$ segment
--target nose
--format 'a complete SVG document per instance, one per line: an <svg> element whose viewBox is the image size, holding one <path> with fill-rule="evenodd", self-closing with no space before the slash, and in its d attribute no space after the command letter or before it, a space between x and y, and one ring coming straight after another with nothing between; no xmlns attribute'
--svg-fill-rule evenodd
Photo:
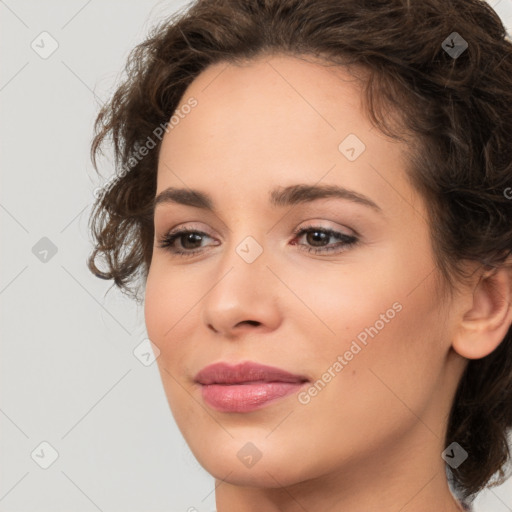
<svg viewBox="0 0 512 512"><path fill-rule="evenodd" d="M281 306L279 281L267 265L270 261L265 250L252 261L243 253L247 246L243 243L236 247L228 249L219 262L219 267L212 281L211 287L201 302L201 320L206 327L217 335L230 339L235 339L243 334L256 330L261 333L271 331L277 328L281 321Z"/></svg>

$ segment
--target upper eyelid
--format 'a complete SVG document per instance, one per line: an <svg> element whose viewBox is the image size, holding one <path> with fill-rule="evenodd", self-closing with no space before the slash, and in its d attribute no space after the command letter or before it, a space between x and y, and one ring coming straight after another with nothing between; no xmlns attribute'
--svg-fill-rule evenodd
<svg viewBox="0 0 512 512"><path fill-rule="evenodd" d="M208 230L193 224L192 225L184 224L186 225L178 224L178 225L170 229L165 229L165 227L162 231L162 236L168 235L179 232L184 231L200 232L204 233L209 236L212 237L212 236L208 231Z"/></svg>
<svg viewBox="0 0 512 512"><path fill-rule="evenodd" d="M309 220L304 222L307 224L300 225L292 230L296 234L302 230L315 229L337 232L347 236L355 236L359 237L361 235L353 228L346 226L339 227L330 225L322 225L326 221L314 220ZM194 224L190 225L186 224L185 225L180 224L170 229L163 229L160 236L169 236L182 231L200 232L205 234L211 238L215 238L215 236L209 233L208 230ZM348 233L345 231L350 231L353 233Z"/></svg>
<svg viewBox="0 0 512 512"><path fill-rule="evenodd" d="M360 211L357 210L362 206L361 203L344 200L334 197L320 197L310 201L294 205L291 210L298 211L298 215L316 213L320 216L327 214L331 215L340 210L339 203L344 203L349 208L347 212L351 218L354 215L359 218ZM165 219L168 213L173 211L174 207L179 209L183 208L190 213L190 209L198 211L196 207L185 204L170 202L161 202L161 208L154 209L153 214L153 223L156 224L155 220L161 216ZM200 209L200 215L208 218L207 223L211 220L218 221L227 232L231 233L232 229L215 213L208 209ZM353 211L349 206L355 206L359 208ZM378 207L377 208L384 216L384 211ZM279 218L282 220L286 215ZM343 206L340 211L344 211ZM272 226L270 230L275 229Z"/></svg>

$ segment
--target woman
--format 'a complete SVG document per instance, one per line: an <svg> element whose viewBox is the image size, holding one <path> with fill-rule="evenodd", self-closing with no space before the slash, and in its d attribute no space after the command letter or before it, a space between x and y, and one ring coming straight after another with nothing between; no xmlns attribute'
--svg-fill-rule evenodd
<svg viewBox="0 0 512 512"><path fill-rule="evenodd" d="M171 411L196 460L216 479L216 511L310 511L449 512L466 509L497 472L502 479L509 454L506 435L512 424L512 45L496 12L479 0L366 1L345 0L201 0L161 24L130 56L126 79L98 116L92 151L93 161L108 137L114 142L117 176L99 193L90 224L96 242L88 267L138 300L142 284L146 325ZM100 271L95 261L102 255L108 267Z"/></svg>

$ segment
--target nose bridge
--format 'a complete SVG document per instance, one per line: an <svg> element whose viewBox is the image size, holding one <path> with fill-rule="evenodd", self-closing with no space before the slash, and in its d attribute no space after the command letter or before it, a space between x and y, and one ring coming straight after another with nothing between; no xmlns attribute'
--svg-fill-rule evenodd
<svg viewBox="0 0 512 512"><path fill-rule="evenodd" d="M276 279L268 267L270 250L265 240L265 229L258 229L256 236L247 234L251 231L245 223L245 227L232 228L229 240L225 241L222 253L219 258L215 281L202 301L201 316L204 324L218 332L228 333L241 322L264 324L268 327L277 323L278 309L275 283L270 282Z"/></svg>
<svg viewBox="0 0 512 512"><path fill-rule="evenodd" d="M248 272L257 267L261 273L260 267L263 266L268 259L270 237L266 235L270 229L263 223L263 217L260 210L255 207L249 210L245 205L241 204L237 211L232 211L230 217L235 219L230 228L227 239L224 243L224 251L222 255L223 265L241 267Z"/></svg>
<svg viewBox="0 0 512 512"><path fill-rule="evenodd" d="M230 235L232 237L229 241L225 242L224 249L220 258L220 268L218 274L219 279L217 288L230 287L236 287L235 293L259 294L267 278L266 275L270 273L267 267L269 251L268 243L265 240L265 234L262 230L258 232L258 241L254 235L240 235L249 231L233 230ZM250 287L247 289L240 289L237 287Z"/></svg>

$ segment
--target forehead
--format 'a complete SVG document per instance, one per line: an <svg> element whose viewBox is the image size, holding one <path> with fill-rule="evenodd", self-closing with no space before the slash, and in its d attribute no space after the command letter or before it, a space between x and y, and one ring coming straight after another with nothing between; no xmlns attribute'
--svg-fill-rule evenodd
<svg viewBox="0 0 512 512"><path fill-rule="evenodd" d="M178 113L189 98L194 97L198 103L189 117L194 119L193 125L185 118L172 130L175 142L185 142L180 138L190 138L190 131L205 144L229 137L235 144L238 140L254 138L250 146L261 150L263 146L283 151L297 139L323 133L338 137L348 129L361 132L372 127L365 117L361 102L361 83L344 68L324 65L297 57L276 55L264 56L239 64L220 62L209 67L194 80L185 92L177 109Z"/></svg>
<svg viewBox="0 0 512 512"><path fill-rule="evenodd" d="M338 66L329 66L295 57L276 55L262 57L239 64L220 62L209 67L195 79L184 93L176 112L181 114L178 121L163 138L159 161L157 193L169 186L217 190L221 194L235 193L239 196L261 192L260 197L267 197L270 183L286 186L295 183L316 183L320 180L361 190L377 199L384 193L386 174L391 177L395 187L408 197L412 194L399 175L407 165L402 145L381 134L369 121L362 102L362 84L349 70ZM360 144L361 155L351 162L341 151L345 140ZM192 97L197 102L193 109L182 108Z"/></svg>

